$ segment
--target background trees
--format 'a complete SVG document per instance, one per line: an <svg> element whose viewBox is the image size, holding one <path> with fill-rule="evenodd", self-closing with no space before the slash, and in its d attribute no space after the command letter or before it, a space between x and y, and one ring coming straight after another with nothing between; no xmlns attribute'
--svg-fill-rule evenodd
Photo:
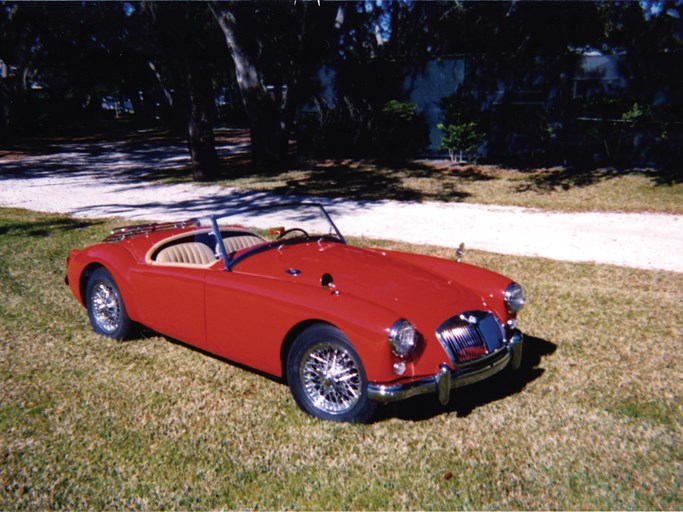
<svg viewBox="0 0 683 512"><path fill-rule="evenodd" d="M265 5L212 2L210 7L224 35L234 67L236 79L249 121L254 164L261 167L283 167L287 154L290 111L299 76L299 59L305 34L305 4L289 4L282 3Z"/></svg>
<svg viewBox="0 0 683 512"><path fill-rule="evenodd" d="M187 137L195 180L213 179L219 171L212 128L217 124L250 128L253 165L260 170L287 166L293 150L289 139L296 137L299 152L364 156L410 156L439 149L437 123L452 124L453 112L443 107L450 96L465 105L463 123L474 123L482 138L475 154L495 162L559 163L575 159L581 164L669 163L678 156L683 113L683 85L680 72L683 53L682 0L613 3L591 2L413 2L404 0L393 2L205 2L0 3L0 144L7 145L19 137L68 128L89 127L117 114L140 126L168 126ZM598 55L614 67L613 80L585 63ZM419 83L435 98L427 101L407 85Z"/></svg>
<svg viewBox="0 0 683 512"><path fill-rule="evenodd" d="M168 91L172 109L176 111L175 117L185 124L192 165L193 178L197 181L213 180L218 174L218 157L216 153L213 126L216 120L215 88L214 84L220 76L220 66L221 58L219 33L205 4L193 3L156 2L144 4L141 7L148 33L156 39L156 44L139 46L139 51L147 53L148 65L164 90ZM161 69L167 70L165 76Z"/></svg>

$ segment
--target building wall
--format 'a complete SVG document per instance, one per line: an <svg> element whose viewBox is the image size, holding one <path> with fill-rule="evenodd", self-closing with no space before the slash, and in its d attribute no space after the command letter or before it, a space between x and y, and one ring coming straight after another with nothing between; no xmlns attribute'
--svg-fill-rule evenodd
<svg viewBox="0 0 683 512"><path fill-rule="evenodd" d="M418 112L424 116L430 131L430 150L437 151L441 141L442 132L436 127L438 123L443 122L441 109L439 103L441 99L452 95L462 88L465 80L465 58L455 59L434 59L418 70L407 72L403 84L403 90L408 101L417 104Z"/></svg>

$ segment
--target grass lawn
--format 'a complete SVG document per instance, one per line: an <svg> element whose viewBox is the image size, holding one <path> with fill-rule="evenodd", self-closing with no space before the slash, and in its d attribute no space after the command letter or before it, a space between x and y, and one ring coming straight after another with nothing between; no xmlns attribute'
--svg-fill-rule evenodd
<svg viewBox="0 0 683 512"><path fill-rule="evenodd" d="M287 171L271 171L255 168L250 161L248 130L216 130L217 147L238 149L233 153L222 151L218 178L212 184L288 195L303 195L364 200L442 201L528 207L561 211L617 211L683 214L683 169L633 169L593 168L586 169L559 167L520 170L488 165L456 166L445 160L419 160L389 163L372 160L316 158L296 160ZM15 165L14 172L27 175L45 172L45 161L51 162L50 170L62 172L83 171L83 157L96 164L104 156L103 168L108 168L115 162L129 163L115 168L117 173L126 172L125 165L132 165L131 180L147 179L167 183L188 183L192 181L192 169L187 165L160 168L162 159L175 154L182 160L188 157L185 141L162 130L135 131L125 125L105 132L93 132L86 135L26 139L10 150L0 150L0 159ZM146 174L142 179L139 174L142 169Z"/></svg>
<svg viewBox="0 0 683 512"><path fill-rule="evenodd" d="M683 509L683 363L680 356L683 338L683 274L647 271L469 252L467 260L503 272L526 285L530 302L520 319L527 336L523 369L513 380L505 376L455 391L450 405L442 408L434 397L422 397L383 409L376 422L367 426L315 421L298 410L286 386L154 335L123 343L96 336L89 326L86 313L70 295L63 281L67 250L101 240L114 224L108 221L86 221L5 208L0 215L0 508L140 509L512 509ZM452 249L383 243L389 247L447 256ZM378 245L382 242L355 240L361 245Z"/></svg>
<svg viewBox="0 0 683 512"><path fill-rule="evenodd" d="M255 169L251 164L249 154L240 153L222 157L218 183L224 186L272 192L287 195L307 195L372 200L444 201L527 207L563 211L617 211L683 214L683 169L672 170L596 168L582 169L559 167L520 170L487 165L454 165L445 160L420 160L398 163L392 163L352 159L313 159L294 164L291 169L279 172ZM249 143L248 133L243 131L217 132L218 145L238 144L247 148ZM157 178L166 182L190 182L192 174L188 166L158 174Z"/></svg>
<svg viewBox="0 0 683 512"><path fill-rule="evenodd" d="M248 189L270 191L275 193L377 200L391 199L417 201L443 201L526 207L562 211L615 211L683 214L683 183L679 180L670 180L653 171L643 170L619 171L612 169L595 169L585 171L557 168L524 171L481 165L457 166L441 161L417 161L395 167L371 161L343 160L322 160L313 162L304 168L275 173L241 172L230 164L224 164L220 184Z"/></svg>

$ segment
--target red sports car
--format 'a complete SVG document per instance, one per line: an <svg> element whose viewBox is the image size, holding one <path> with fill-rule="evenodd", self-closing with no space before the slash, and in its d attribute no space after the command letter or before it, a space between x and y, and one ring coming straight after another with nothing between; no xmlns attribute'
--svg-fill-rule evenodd
<svg viewBox="0 0 683 512"><path fill-rule="evenodd" d="M497 273L456 261L385 250L350 246L320 204L298 203L235 212L175 223L153 224L118 228L102 243L69 253L66 282L79 302L86 308L95 332L116 339L129 338L139 324L226 359L285 379L299 407L315 417L339 421L363 421L369 419L378 404L432 392L445 404L452 389L487 378L509 366L520 367L523 339L515 317L526 302L522 286Z"/></svg>

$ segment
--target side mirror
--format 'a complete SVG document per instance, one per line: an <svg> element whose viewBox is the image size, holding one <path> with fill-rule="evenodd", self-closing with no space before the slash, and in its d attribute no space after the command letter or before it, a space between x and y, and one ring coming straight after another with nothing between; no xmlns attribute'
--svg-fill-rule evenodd
<svg viewBox="0 0 683 512"><path fill-rule="evenodd" d="M462 243L460 243L460 244L456 251L456 262L460 262L464 259L465 253L465 246L464 242Z"/></svg>

